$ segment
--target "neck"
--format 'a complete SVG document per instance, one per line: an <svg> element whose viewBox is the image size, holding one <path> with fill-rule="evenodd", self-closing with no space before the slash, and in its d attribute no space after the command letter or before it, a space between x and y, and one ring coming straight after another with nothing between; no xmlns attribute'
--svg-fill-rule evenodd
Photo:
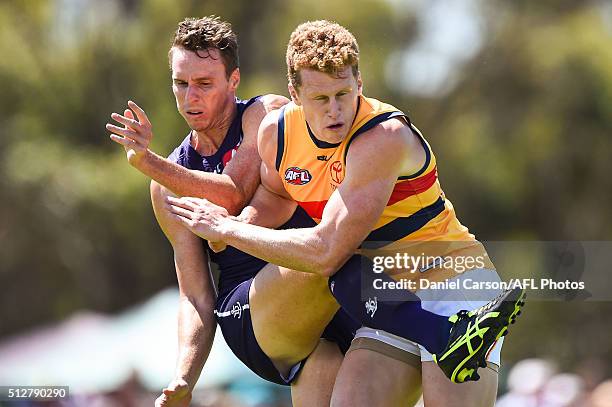
<svg viewBox="0 0 612 407"><path fill-rule="evenodd" d="M191 145L201 156L209 156L217 152L226 137L227 132L233 121L237 112L236 104L233 97L231 103L228 103L218 118L213 120L208 128L196 130L194 128L191 133Z"/></svg>

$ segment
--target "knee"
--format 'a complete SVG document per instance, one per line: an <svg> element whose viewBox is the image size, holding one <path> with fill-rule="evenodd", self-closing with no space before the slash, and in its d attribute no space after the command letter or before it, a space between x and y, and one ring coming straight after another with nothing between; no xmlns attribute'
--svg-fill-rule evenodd
<svg viewBox="0 0 612 407"><path fill-rule="evenodd" d="M184 227L177 221L176 221L166 209L166 198L169 196L174 196L171 191L154 181L152 181L150 186L151 200L154 213L160 227L165 235L176 250L179 243L189 242L194 246L196 241L199 242L199 238Z"/></svg>
<svg viewBox="0 0 612 407"><path fill-rule="evenodd" d="M151 181L150 187L151 201L155 214L158 220L164 223L172 223L169 213L166 209L166 198L169 196L175 196L172 192L160 184L155 181Z"/></svg>
<svg viewBox="0 0 612 407"><path fill-rule="evenodd" d="M161 206L165 203L165 199L169 196L176 196L172 192L160 184L153 180L152 180L150 184L150 188L151 200L154 206L157 207Z"/></svg>

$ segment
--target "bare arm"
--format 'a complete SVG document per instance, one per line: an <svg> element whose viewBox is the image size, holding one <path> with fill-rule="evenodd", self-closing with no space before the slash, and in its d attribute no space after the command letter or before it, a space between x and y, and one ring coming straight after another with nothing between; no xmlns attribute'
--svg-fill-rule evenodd
<svg viewBox="0 0 612 407"><path fill-rule="evenodd" d="M202 241L188 230L169 217L167 211L163 210L164 199L168 191L153 181L151 185L151 196L154 210L160 226L172 245L174 250L176 271L179 287L178 341L179 345L179 352L174 379L158 399L158 406L187 406L191 397L191 392L197 381L211 348L216 328L216 323L213 312L215 304L216 295L208 264L208 257L202 245Z"/></svg>
<svg viewBox="0 0 612 407"><path fill-rule="evenodd" d="M136 119L129 109L122 116L115 113L110 117L125 126L122 128L109 123L106 128L112 132L111 139L125 147L130 164L146 175L180 196L193 196L207 199L227 209L232 214L238 214L252 197L259 183L258 169L260 161L257 151L257 133L259 125L266 113L287 103L287 98L275 95L266 95L248 107L243 116L243 127L244 139L236 154L225 168L222 175L187 169L158 155L148 148L152 137L151 124L144 111L133 102L129 102L129 107L136 113Z"/></svg>
<svg viewBox="0 0 612 407"><path fill-rule="evenodd" d="M293 201L278 195L272 192L264 186L260 184L254 196L249 205L245 207L236 220L266 228L276 228L287 222L291 217L295 211L297 204Z"/></svg>
<svg viewBox="0 0 612 407"><path fill-rule="evenodd" d="M269 163L275 160L277 148L276 139L270 132L263 131L258 138L258 153L262 159L260 171L261 184L259 186L249 205L244 208L238 219L244 222L268 228L276 228L287 222L294 212L297 205L288 195L274 166L270 166ZM274 127L277 121L279 112L275 111L266 116L261 125L262 127L270 126Z"/></svg>
<svg viewBox="0 0 612 407"><path fill-rule="evenodd" d="M182 200L170 200L170 210L177 215L176 219L182 222L194 232L213 240L221 240L266 261L293 269L330 276L350 257L372 229L387 203L398 175L412 172L424 163L424 153L419 142L406 125L397 120L391 120L375 127L362 135L352 144L348 154L346 176L342 184L332 195L324 211L321 223L313 228L282 230L272 230L237 222L229 218L210 215L207 201L198 206ZM270 139L276 130L272 123L265 122L260 130L260 139ZM262 154L263 162L271 172L274 164ZM372 168L378 169L373 173Z"/></svg>

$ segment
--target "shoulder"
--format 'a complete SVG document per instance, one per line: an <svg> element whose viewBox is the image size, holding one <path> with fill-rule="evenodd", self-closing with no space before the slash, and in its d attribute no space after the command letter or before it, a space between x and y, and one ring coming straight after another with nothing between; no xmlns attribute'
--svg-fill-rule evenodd
<svg viewBox="0 0 612 407"><path fill-rule="evenodd" d="M263 95L259 100L260 100L267 114L272 111L280 109L283 106L289 103L289 99L283 96L274 94Z"/></svg>
<svg viewBox="0 0 612 407"><path fill-rule="evenodd" d="M420 146L417 138L413 133L406 121L401 117L395 117L380 123L356 137L351 146L351 150L356 149L369 149L374 148L379 152L383 152L408 153L412 148Z"/></svg>
<svg viewBox="0 0 612 407"><path fill-rule="evenodd" d="M250 122L255 122L259 124L268 113L278 109L289 102L289 99L281 95L267 94L260 97L246 109L243 115L243 124Z"/></svg>
<svg viewBox="0 0 612 407"><path fill-rule="evenodd" d="M376 166L393 167L398 173L397 175L411 174L421 168L426 159L425 151L419 138L412 130L404 118L396 117L380 123L357 137L351 144L347 156L347 164L364 161Z"/></svg>
<svg viewBox="0 0 612 407"><path fill-rule="evenodd" d="M261 157L272 157L276 155L278 140L278 122L281 112L280 108L277 110L273 110L267 113L261 122L258 135L258 146Z"/></svg>
<svg viewBox="0 0 612 407"><path fill-rule="evenodd" d="M185 138L171 153L167 158L171 161L179 164L186 167L185 161L189 154L189 150L191 138L191 132Z"/></svg>

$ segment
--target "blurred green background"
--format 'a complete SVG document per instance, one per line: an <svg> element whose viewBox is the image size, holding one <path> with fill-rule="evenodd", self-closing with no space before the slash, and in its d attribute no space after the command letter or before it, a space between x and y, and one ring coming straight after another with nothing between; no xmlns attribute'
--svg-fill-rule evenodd
<svg viewBox="0 0 612 407"><path fill-rule="evenodd" d="M171 249L158 228L150 206L147 179L128 165L122 148L110 141L104 127L112 111L121 111L130 98L145 108L154 126L153 150L166 156L188 131L174 104L166 55L177 23L185 17L215 14L231 22L239 36L242 79L238 96L272 93L286 94L284 53L289 34L297 24L309 19L332 19L348 27L360 42L364 94L387 101L406 111L430 142L437 156L440 179L460 218L481 240L610 240L612 233L612 55L612 2L603 0L544 0L540 1L462 0L243 1L148 0L2 0L0 12L0 340L33 327L58 321L83 308L112 314L144 300L165 287L176 284ZM579 370L587 363L598 363L603 375L612 375L612 304L608 302L533 302L503 349L507 362L534 356L551 357L567 370Z"/></svg>

